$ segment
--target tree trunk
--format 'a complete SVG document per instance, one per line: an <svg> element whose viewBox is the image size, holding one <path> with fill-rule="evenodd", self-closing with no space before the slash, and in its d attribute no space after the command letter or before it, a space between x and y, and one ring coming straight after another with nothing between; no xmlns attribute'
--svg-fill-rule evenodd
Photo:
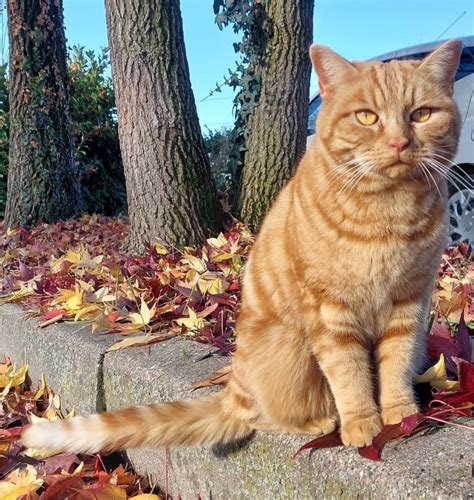
<svg viewBox="0 0 474 500"><path fill-rule="evenodd" d="M146 243L157 239L176 246L196 243L202 240L208 228L219 228L222 221L222 211L218 201L199 125L185 52L181 14L178 0L106 0L106 9L113 78L118 112L120 144L126 179L128 204L131 227L129 247L131 251L142 252Z"/></svg>
<svg viewBox="0 0 474 500"><path fill-rule="evenodd" d="M307 125L311 66L308 51L312 38L313 0L290 1L286 0L256 0L254 6L262 9L266 45L259 64L254 69L261 79L260 98L248 122L249 131L243 168L241 176L239 208L241 220L257 228L278 193L292 173L306 147Z"/></svg>
<svg viewBox="0 0 474 500"><path fill-rule="evenodd" d="M62 0L8 0L8 14L10 65L10 143L7 200L5 219L8 226L20 224L28 227L41 222L51 222L75 216L80 208L80 194L78 178L74 162L74 148L69 106L69 94L66 59L66 43L63 24Z"/></svg>

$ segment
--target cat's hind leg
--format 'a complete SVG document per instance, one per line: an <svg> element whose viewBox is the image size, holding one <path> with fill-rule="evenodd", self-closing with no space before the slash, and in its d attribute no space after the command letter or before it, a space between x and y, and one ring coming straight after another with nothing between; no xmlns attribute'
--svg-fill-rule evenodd
<svg viewBox="0 0 474 500"><path fill-rule="evenodd" d="M300 332L289 331L289 326L282 323L262 324L256 326L254 317L253 330L261 333L254 343L246 336L244 341L241 337L234 360L234 364L244 376L246 385L251 393L258 415L253 424L257 429L289 433L318 435L330 433L335 429L337 421L337 413L329 386L318 365L304 334ZM247 325L240 324L240 328Z"/></svg>

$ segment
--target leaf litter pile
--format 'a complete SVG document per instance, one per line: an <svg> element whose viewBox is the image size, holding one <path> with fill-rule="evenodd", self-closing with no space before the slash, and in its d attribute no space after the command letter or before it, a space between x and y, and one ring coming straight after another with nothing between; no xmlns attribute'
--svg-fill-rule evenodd
<svg viewBox="0 0 474 500"><path fill-rule="evenodd" d="M254 237L245 226L238 224L199 247L173 248L160 243L150 244L144 256L132 256L123 251L129 229L127 221L95 215L49 225L45 224L28 231L22 228L8 229L0 224L0 303L18 303L32 315L41 317L41 328L59 322L79 322L89 325L95 334L120 333L125 337L108 350L157 343L179 335L213 346L215 354L230 354L234 347L234 327L240 299L240 277ZM420 414L408 417L400 424L385 427L371 446L358 450L362 456L379 461L384 444L395 438L434 431L442 425L454 425L473 433L474 383L474 368L472 354L474 327L474 302L471 297L474 284L474 267L471 247L465 243L447 250L443 256L434 293L428 331L428 354L432 366L416 379L421 407ZM312 441L298 450L297 455L304 450L341 445L339 434L335 433ZM229 369L224 369L193 387L226 383Z"/></svg>
<svg viewBox="0 0 474 500"><path fill-rule="evenodd" d="M54 454L45 450L25 449L18 440L24 425L47 420L54 420L73 417L73 411L65 415L62 410L60 397L49 388L43 377L38 389L34 390L27 375L28 366L25 365L17 369L7 357L0 364L0 499L5 500L14 500L20 498L50 500L61 498L68 499L104 499L126 500L130 498L145 500L158 500L164 497L152 492L155 488L151 487L146 479L138 476L118 462L117 457L76 455L71 453Z"/></svg>
<svg viewBox="0 0 474 500"><path fill-rule="evenodd" d="M177 335L186 335L215 346L220 353L226 353L234 349L232 340L240 287L239 276L254 237L244 226L237 225L225 234L208 240L201 248L185 248L179 250L159 244L149 245L145 256L131 256L122 251L129 229L126 221L98 216L84 216L79 219L50 225L41 225L29 231L22 228L5 229L0 221L0 302L19 303L33 315L40 316L43 326L62 321L90 321L93 333L122 333L126 338L111 349L155 343Z"/></svg>

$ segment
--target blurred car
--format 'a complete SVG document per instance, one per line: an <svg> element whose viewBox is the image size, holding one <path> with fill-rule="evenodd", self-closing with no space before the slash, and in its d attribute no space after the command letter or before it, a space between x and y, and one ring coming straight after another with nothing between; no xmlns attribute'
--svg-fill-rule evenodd
<svg viewBox="0 0 474 500"><path fill-rule="evenodd" d="M462 121L462 126L457 154L453 161L456 166L451 169L457 182L449 184L449 212L450 216L449 235L449 244L454 245L461 242L469 242L474 244L474 193L473 189L474 181L474 36L460 38L462 39L464 46L455 78L454 93L454 98L460 110ZM422 59L444 41L437 41L398 50L370 59L386 62L395 59ZM316 118L319 112L321 104L321 98L319 94L315 94L310 100L309 107L308 130L308 142L314 137Z"/></svg>

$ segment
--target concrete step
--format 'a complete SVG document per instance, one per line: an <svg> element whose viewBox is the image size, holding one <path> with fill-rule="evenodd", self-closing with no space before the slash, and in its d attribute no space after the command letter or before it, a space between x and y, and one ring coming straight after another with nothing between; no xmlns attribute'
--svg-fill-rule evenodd
<svg viewBox="0 0 474 500"><path fill-rule="evenodd" d="M473 462L473 432L453 427L440 430L430 435L392 443L384 451L384 462L377 463L362 459L354 449L339 448L315 451L311 456L307 453L294 460L291 455L309 438L259 432L246 446L239 448L197 448L128 450L129 456L138 472L151 475L163 489L166 483L172 498L193 499L197 497L215 499L372 498L376 499L407 498L474 498ZM116 335L92 335L89 326L80 323L52 325L39 330L37 320L27 318L21 309L13 305L0 306L0 354L8 354L17 363L29 361L31 378L36 381L43 372L49 384L60 394L65 405L75 407L78 414L87 414L94 411L111 410L130 405L195 397L208 393L209 389L192 392L189 387L228 362L226 358L213 357L198 361L211 349L193 341L180 338L149 346L106 353L106 349L120 337Z"/></svg>

